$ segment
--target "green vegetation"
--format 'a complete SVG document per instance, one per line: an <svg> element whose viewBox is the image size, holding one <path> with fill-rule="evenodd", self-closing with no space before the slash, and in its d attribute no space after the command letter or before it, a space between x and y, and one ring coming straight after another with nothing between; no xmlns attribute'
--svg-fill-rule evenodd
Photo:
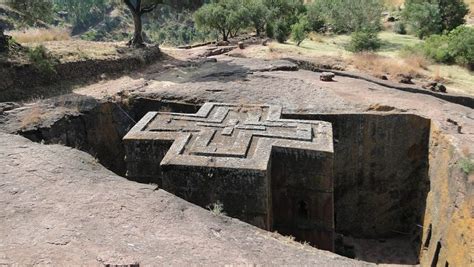
<svg viewBox="0 0 474 267"><path fill-rule="evenodd" d="M403 35L407 34L407 32L405 24L402 22L399 21L394 24L394 28L393 29L395 33Z"/></svg>
<svg viewBox="0 0 474 267"><path fill-rule="evenodd" d="M154 42L176 46L206 41L217 38L217 35L215 31L201 30L196 29L194 21L193 22L192 12L185 10L179 12L168 6L163 6L158 9L160 17L157 23L147 23L145 27L145 31L149 39Z"/></svg>
<svg viewBox="0 0 474 267"><path fill-rule="evenodd" d="M460 167L463 172L469 175L470 174L473 172L474 172L474 162L473 160L468 158L463 158L465 159L461 159L459 165L460 163Z"/></svg>
<svg viewBox="0 0 474 267"><path fill-rule="evenodd" d="M39 46L32 48L28 49L27 52L29 59L35 67L36 68L42 73L46 75L52 75L56 73L55 66L55 62L52 56L51 55L43 45L39 45Z"/></svg>
<svg viewBox="0 0 474 267"><path fill-rule="evenodd" d="M53 20L53 5L52 1L44 0L8 0L7 3L9 6L21 12L25 15L25 23L30 26L36 26L37 21L41 21L49 23Z"/></svg>
<svg viewBox="0 0 474 267"><path fill-rule="evenodd" d="M465 23L464 17L468 14L469 10L466 4L461 0L407 0L405 4L405 8L402 13L403 19L410 27L410 30L420 38L428 37L429 35L442 33L444 31L449 31Z"/></svg>
<svg viewBox="0 0 474 267"><path fill-rule="evenodd" d="M213 214L217 216L226 216L226 213L224 211L224 206L220 201L216 201L218 202L208 205L207 207L210 211Z"/></svg>
<svg viewBox="0 0 474 267"><path fill-rule="evenodd" d="M380 48L381 46L381 41L378 37L378 33L371 31L357 31L359 32L354 32L351 36L351 40L348 47L348 50L353 52L374 51Z"/></svg>
<svg viewBox="0 0 474 267"><path fill-rule="evenodd" d="M292 40L296 42L297 46L301 46L300 45L307 37L309 30L309 24L306 17L305 16L301 16L299 21L291 26L291 34Z"/></svg>
<svg viewBox="0 0 474 267"><path fill-rule="evenodd" d="M104 19L105 13L112 3L108 0L84 0L80 1L68 0L54 0L54 5L56 10L64 11L68 12L67 21L73 24L73 33L76 32L82 31Z"/></svg>
<svg viewBox="0 0 474 267"><path fill-rule="evenodd" d="M310 10L310 22L315 23L318 27L321 19L334 33L349 33L357 31L380 31L381 27L381 17L384 6L382 1L378 0L334 0L330 1L324 0L315 0L308 9Z"/></svg>
<svg viewBox="0 0 474 267"><path fill-rule="evenodd" d="M242 28L247 26L249 22L247 14L247 10L244 6L242 0L222 0L217 2L205 5L196 11L194 17L197 27L202 30L214 30L218 31L224 41L227 41L229 37L235 36Z"/></svg>
<svg viewBox="0 0 474 267"><path fill-rule="evenodd" d="M460 26L447 34L439 35L433 35L427 38L424 43L416 47L406 48L406 50L411 50L415 52L422 53L427 57L439 63L456 64L467 67L472 70L474 67L474 28L464 26Z"/></svg>
<svg viewBox="0 0 474 267"><path fill-rule="evenodd" d="M265 5L263 0L244 0L244 6L247 10L248 19L250 23L254 28L258 37L265 30L265 26L268 20L270 13L270 9Z"/></svg>
<svg viewBox="0 0 474 267"><path fill-rule="evenodd" d="M407 0L406 7L402 13L403 19L410 28L411 32L412 32L421 39L433 34L440 33L442 29L441 24L441 17L438 5L436 3L432 3L428 1L414 0Z"/></svg>
<svg viewBox="0 0 474 267"><path fill-rule="evenodd" d="M288 38L291 32L291 29L287 22L283 19L278 19L275 23L274 29L274 33L273 34L275 39L280 43L284 43Z"/></svg>

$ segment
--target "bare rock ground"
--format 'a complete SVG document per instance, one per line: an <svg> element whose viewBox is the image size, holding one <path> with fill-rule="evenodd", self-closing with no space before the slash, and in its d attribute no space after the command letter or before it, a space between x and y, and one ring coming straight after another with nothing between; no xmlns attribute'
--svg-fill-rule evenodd
<svg viewBox="0 0 474 267"><path fill-rule="evenodd" d="M231 218L214 214L184 201L162 190L156 190L154 186L135 183L115 175L100 165L88 154L58 145L45 145L37 144L18 136L0 134L0 207L0 265L75 265L90 266L106 264L127 264L138 263L142 266L166 264L179 265L192 264L205 265L245 264L282 265L356 266L367 264L347 259L294 242L277 234L269 233Z"/></svg>

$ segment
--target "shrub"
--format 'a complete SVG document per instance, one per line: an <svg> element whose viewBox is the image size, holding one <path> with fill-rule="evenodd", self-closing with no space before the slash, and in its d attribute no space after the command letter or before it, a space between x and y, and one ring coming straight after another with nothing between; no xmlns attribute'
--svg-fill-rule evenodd
<svg viewBox="0 0 474 267"><path fill-rule="evenodd" d="M460 26L448 34L442 35L433 35L426 39L424 44L422 44L422 50L425 55L437 62L444 63L454 63L474 69L474 28L464 26Z"/></svg>
<svg viewBox="0 0 474 267"><path fill-rule="evenodd" d="M459 164L461 169L464 173L468 175L473 172L474 172L474 160L468 158L464 158L460 160Z"/></svg>
<svg viewBox="0 0 474 267"><path fill-rule="evenodd" d="M378 38L378 34L377 32L369 31L361 31L357 32L354 32L351 36L351 40L348 47L348 50L354 52L370 51L374 51L380 48L381 44L381 40Z"/></svg>
<svg viewBox="0 0 474 267"><path fill-rule="evenodd" d="M466 66L472 70L474 69L474 28L464 26L460 26L455 29L449 33L449 44L448 49L451 56L452 56L455 63L461 65Z"/></svg>
<svg viewBox="0 0 474 267"><path fill-rule="evenodd" d="M37 69L44 74L49 75L51 75L56 73L55 66L54 68L55 63L52 57L45 47L41 45L31 49L28 49L28 56L30 60Z"/></svg>
<svg viewBox="0 0 474 267"><path fill-rule="evenodd" d="M404 23L399 21L395 23L394 26L393 30L395 33L404 35L407 34L406 27Z"/></svg>
<svg viewBox="0 0 474 267"><path fill-rule="evenodd" d="M422 50L425 56L432 59L437 62L444 63L449 63L453 62L453 58L448 50L449 46L449 40L447 35L433 35L427 38L422 46Z"/></svg>
<svg viewBox="0 0 474 267"><path fill-rule="evenodd" d="M430 35L440 33L442 30L441 24L442 20L438 4L427 1L421 0L407 0L405 9L403 10L402 15L403 20L410 28L413 33L420 38L424 38Z"/></svg>
<svg viewBox="0 0 474 267"><path fill-rule="evenodd" d="M280 19L276 21L274 31L274 36L279 43L283 43L287 41L289 34L290 36L290 30L291 30L287 23L282 19Z"/></svg>

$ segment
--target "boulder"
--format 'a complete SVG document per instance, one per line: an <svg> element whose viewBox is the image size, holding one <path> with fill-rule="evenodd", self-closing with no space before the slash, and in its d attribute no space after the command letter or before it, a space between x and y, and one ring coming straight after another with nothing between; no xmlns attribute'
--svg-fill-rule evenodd
<svg viewBox="0 0 474 267"><path fill-rule="evenodd" d="M333 81L333 80L335 76L335 74L331 72L322 72L320 76L320 80L323 81L328 82Z"/></svg>
<svg viewBox="0 0 474 267"><path fill-rule="evenodd" d="M220 46L228 46L231 44L227 41L220 41L215 45Z"/></svg>
<svg viewBox="0 0 474 267"><path fill-rule="evenodd" d="M410 75L406 74L400 74L396 76L398 82L404 84L414 84L412 80L414 78Z"/></svg>
<svg viewBox="0 0 474 267"><path fill-rule="evenodd" d="M244 49L244 42L240 41L239 43L238 41L238 45L239 49Z"/></svg>
<svg viewBox="0 0 474 267"><path fill-rule="evenodd" d="M422 84L422 88L436 92L447 93L447 91L446 86L440 83L436 82L429 82L423 85Z"/></svg>

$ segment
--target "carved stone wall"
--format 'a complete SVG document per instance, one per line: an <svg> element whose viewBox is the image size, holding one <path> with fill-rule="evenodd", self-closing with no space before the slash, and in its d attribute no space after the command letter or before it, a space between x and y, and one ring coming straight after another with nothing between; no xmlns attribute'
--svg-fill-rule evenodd
<svg viewBox="0 0 474 267"><path fill-rule="evenodd" d="M213 103L207 103L195 114L165 113L150 112L127 135L124 139L126 149L127 177L138 181L156 183L166 190L202 207L221 202L227 214L268 230L275 230L309 242L318 247L333 251L334 216L333 201L333 145L332 128L330 123L318 121L287 120L281 119L281 107L265 105L240 105Z"/></svg>

